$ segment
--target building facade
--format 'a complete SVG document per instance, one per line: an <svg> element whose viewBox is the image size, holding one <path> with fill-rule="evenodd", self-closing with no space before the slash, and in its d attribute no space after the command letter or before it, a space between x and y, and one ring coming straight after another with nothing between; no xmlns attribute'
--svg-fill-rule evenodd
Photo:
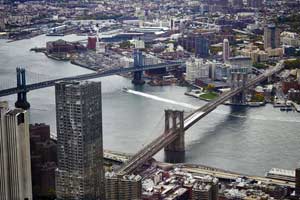
<svg viewBox="0 0 300 200"><path fill-rule="evenodd" d="M179 45L181 45L187 51L195 53L195 55L196 57L205 58L209 57L209 47L210 43L209 39L205 36L200 34L191 34L184 37L179 38L178 43L179 41Z"/></svg>
<svg viewBox="0 0 300 200"><path fill-rule="evenodd" d="M229 43L228 39L224 39L223 42L223 60L224 62L228 60L230 56L230 50Z"/></svg>
<svg viewBox="0 0 300 200"><path fill-rule="evenodd" d="M192 82L194 82L196 78L204 79L209 77L209 63L205 63L203 59L196 58L192 58L188 60L187 59L186 66L186 80Z"/></svg>
<svg viewBox="0 0 300 200"><path fill-rule="evenodd" d="M65 200L73 199L80 200L101 200L105 199L104 184L103 155L102 127L101 88L101 82L89 82L71 81L69 82L60 82L55 85L56 99L57 131L58 153L58 168L56 171L56 190L57 198Z"/></svg>
<svg viewBox="0 0 300 200"><path fill-rule="evenodd" d="M205 58L209 57L209 40L203 36L200 36L195 38L195 56L202 58Z"/></svg>
<svg viewBox="0 0 300 200"><path fill-rule="evenodd" d="M56 141L50 138L50 126L45 124L31 124L29 128L30 132L30 142L31 160L32 178L33 198L37 199L45 197L53 198L55 195L55 171L57 167L57 145Z"/></svg>
<svg viewBox="0 0 300 200"><path fill-rule="evenodd" d="M105 175L105 184L106 200L141 200L142 198L142 177L138 175L126 175L122 177L117 177L114 173L110 173L108 171Z"/></svg>
<svg viewBox="0 0 300 200"><path fill-rule="evenodd" d="M87 48L91 50L96 50L97 38L95 37L88 37L88 39Z"/></svg>
<svg viewBox="0 0 300 200"><path fill-rule="evenodd" d="M296 168L295 171L295 195L298 197L300 197L300 168Z"/></svg>
<svg viewBox="0 0 300 200"><path fill-rule="evenodd" d="M267 50L269 48L273 49L281 47L280 46L280 30L274 25L267 25L264 29L264 49Z"/></svg>
<svg viewBox="0 0 300 200"><path fill-rule="evenodd" d="M48 54L61 54L65 53L78 52L86 50L86 48L78 42L73 42L75 43L65 41L60 39L56 41L50 41L46 43L46 50Z"/></svg>
<svg viewBox="0 0 300 200"><path fill-rule="evenodd" d="M29 119L27 111L20 109L8 109L8 102L0 102L0 178L0 200L32 200L31 166L30 159L29 129Z"/></svg>

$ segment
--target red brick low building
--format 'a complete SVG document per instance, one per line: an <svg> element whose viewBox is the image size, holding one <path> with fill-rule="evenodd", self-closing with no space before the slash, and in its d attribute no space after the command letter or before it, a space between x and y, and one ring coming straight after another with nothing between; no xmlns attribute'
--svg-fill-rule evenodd
<svg viewBox="0 0 300 200"><path fill-rule="evenodd" d="M65 53L78 52L86 50L86 48L78 42L68 42L60 39L60 40L48 42L46 44L46 49L48 54L54 54Z"/></svg>
<svg viewBox="0 0 300 200"><path fill-rule="evenodd" d="M286 94L287 94L290 89L300 90L300 85L298 81L283 81L282 84L282 89L285 95Z"/></svg>

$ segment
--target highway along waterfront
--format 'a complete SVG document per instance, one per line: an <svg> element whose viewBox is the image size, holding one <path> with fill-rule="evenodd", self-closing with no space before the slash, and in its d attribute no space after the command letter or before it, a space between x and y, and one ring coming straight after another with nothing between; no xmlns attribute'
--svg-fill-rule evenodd
<svg viewBox="0 0 300 200"><path fill-rule="evenodd" d="M294 169L299 161L300 137L300 114L296 112L282 112L278 109L274 109L272 105L256 108L220 106L215 110L191 128L186 136L186 163L195 163L247 174L262 175L273 167L289 169ZM171 108L185 110L187 115L194 108L205 104L206 102L184 95L187 88L175 86L154 87L147 85L136 87L131 84L131 80L118 76L101 78L103 91L103 110L104 148L133 154L160 134L164 126L164 109ZM60 37L49 37L42 35L35 38L8 43L4 40L0 40L0 80L15 80L15 67L25 67L27 71L40 74L49 79L82 74L92 72L86 69L73 65L68 62L56 61L48 58L43 54L28 51L35 47L45 46L47 40L56 40ZM32 123L41 122L50 124L52 133L56 133L54 87L28 92L28 99L32 107L30 111ZM179 103L172 103L129 93L122 92L123 87L173 101ZM16 95L1 98L1 100L8 100L10 104L14 104ZM62 37L66 40L78 40L83 38L73 35ZM164 160L164 155L162 151L154 157L159 160ZM5 88L5 84L0 87ZM183 105L193 105L188 107Z"/></svg>

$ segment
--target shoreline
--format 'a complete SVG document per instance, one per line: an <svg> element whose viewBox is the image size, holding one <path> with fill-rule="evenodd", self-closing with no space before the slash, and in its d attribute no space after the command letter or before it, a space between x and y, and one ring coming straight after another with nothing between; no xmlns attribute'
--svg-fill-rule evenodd
<svg viewBox="0 0 300 200"><path fill-rule="evenodd" d="M70 63L76 66L77 66L87 69L91 70L96 72L98 70L94 68L86 65L86 64L78 62L79 61L74 60L70 60Z"/></svg>
<svg viewBox="0 0 300 200"><path fill-rule="evenodd" d="M284 185L292 187L294 187L295 182L291 181L287 181L273 178L270 178L265 176L253 175L232 171L219 168L205 165L201 164L183 163L170 163L162 161L158 161L154 159L153 163L157 164L157 166L170 166L180 168L186 171L194 172L198 171L207 174L215 176L218 178L231 180L235 179L239 177L247 177L247 178L259 180L265 182L272 182L278 185ZM116 162L120 162L120 158L123 158L124 163L125 162L133 155L127 153L112 151L105 149L104 152L108 153L114 156L115 156ZM111 158L107 158L112 160L114 160Z"/></svg>
<svg viewBox="0 0 300 200"><path fill-rule="evenodd" d="M259 107L264 106L268 103L266 102L248 102L245 104L233 104L229 102L224 102L223 105L234 106L240 106L255 107ZM202 94L204 93L195 94L197 93L190 92L186 92L183 94L197 99L199 99L203 101L210 102L214 99L206 99L199 96Z"/></svg>

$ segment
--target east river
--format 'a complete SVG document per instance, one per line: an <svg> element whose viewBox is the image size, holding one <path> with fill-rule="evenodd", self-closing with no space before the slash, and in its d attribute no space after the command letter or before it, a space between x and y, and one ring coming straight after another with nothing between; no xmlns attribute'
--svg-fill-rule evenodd
<svg viewBox="0 0 300 200"><path fill-rule="evenodd" d="M289 169L293 169L297 166L300 156L300 113L292 112L282 112L278 109L274 109L271 104L264 107L254 108L232 108L228 106L220 106L186 132L186 162L206 165L253 175L263 175L273 167ZM177 105L127 93L122 92L123 87L129 88L175 101L198 106L205 104L205 102L183 95L187 88L175 86L153 87L146 85L139 87L134 87L129 79L118 76L113 76L100 79L102 83L103 115L103 131L104 149L133 153L137 151L157 136L162 133L164 125L164 109L170 108L184 110L188 113L191 109ZM30 52L29 48L45 46L46 41L59 39L55 37L47 37L43 35L31 39L8 43L4 40L0 40L0 88L6 88L12 86L11 82L15 80L15 67L25 67L31 77L36 78L29 73L39 74L41 79L49 79L87 73L89 70L73 65L68 62L61 62L50 59L41 53ZM31 123L43 123L50 124L52 133L56 133L54 87L28 92L28 99L31 105L30 115ZM16 99L15 95L0 98L0 100L8 100L12 106ZM78 40L80 37L70 35L63 38L67 40ZM154 157L159 160L164 160L163 150Z"/></svg>

